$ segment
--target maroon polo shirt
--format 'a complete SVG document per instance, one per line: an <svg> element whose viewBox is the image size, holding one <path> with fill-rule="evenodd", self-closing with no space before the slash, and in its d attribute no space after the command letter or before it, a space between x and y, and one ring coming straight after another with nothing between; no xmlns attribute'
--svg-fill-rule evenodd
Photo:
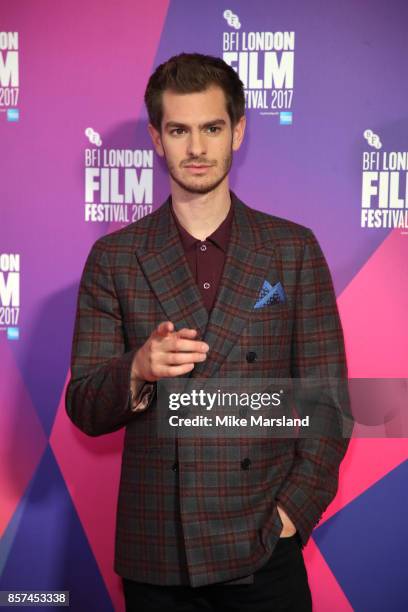
<svg viewBox="0 0 408 612"><path fill-rule="evenodd" d="M214 304L223 270L230 235L233 216L233 203L231 199L231 204L227 216L214 232L203 241L192 236L180 223L171 204L170 208L180 235L182 246L193 277L200 291L203 301L209 314Z"/></svg>

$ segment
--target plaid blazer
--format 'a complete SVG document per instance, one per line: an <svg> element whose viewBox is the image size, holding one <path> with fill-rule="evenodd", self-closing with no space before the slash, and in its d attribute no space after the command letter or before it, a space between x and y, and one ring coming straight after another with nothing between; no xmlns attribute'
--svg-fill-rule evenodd
<svg viewBox="0 0 408 612"><path fill-rule="evenodd" d="M189 377L245 377L250 378L347 377L343 336L330 274L319 244L309 228L250 208L231 192L234 215L229 245L215 305L209 316L191 274L169 206L169 199L157 210L140 220L97 240L89 253L80 282L71 361L71 376L66 393L66 410L73 423L90 436L103 435L125 427L117 516L114 569L118 574L134 580L163 585L190 584L194 587L223 581L231 585L253 583L253 572L265 564L275 547L283 527L277 509L278 501L298 529L298 543L302 548L338 489L338 469L346 451L349 438L300 438L223 440L219 438L162 440L156 437L154 427L157 398L154 394L146 411L134 413L130 399L130 373L133 356L161 321L170 319L177 328L196 327L210 347L207 359L196 365ZM253 309L265 279L272 284L281 281L287 300Z"/></svg>

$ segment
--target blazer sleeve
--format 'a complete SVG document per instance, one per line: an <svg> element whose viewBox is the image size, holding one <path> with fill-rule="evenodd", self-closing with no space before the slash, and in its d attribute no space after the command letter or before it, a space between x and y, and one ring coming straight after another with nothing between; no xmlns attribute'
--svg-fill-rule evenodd
<svg viewBox="0 0 408 612"><path fill-rule="evenodd" d="M71 359L71 376L66 390L65 399L66 411L72 422L85 433L91 436L97 436L116 431L138 416L135 412L137 402L131 396L130 376L133 358L139 346L127 351L120 305L114 284L106 250L101 239L94 244L87 258L81 278L78 296ZM143 397L146 405L146 388L143 383L138 389L137 395ZM148 405L154 396L151 392Z"/></svg>
<svg viewBox="0 0 408 612"><path fill-rule="evenodd" d="M292 378L335 379L343 379L343 384L339 381L343 390L341 404L342 419L346 416L338 430L338 435L296 438L295 443L295 458L291 471L275 497L297 528L301 541L302 548L306 544L314 527L337 492L339 466L346 452L350 439L350 428L344 427L344 423L350 425L349 398L347 386L347 367L343 334L330 272L321 249L312 231L307 229L302 261L297 283L294 328L291 352L291 374ZM320 396L314 414L319 411L319 415L330 420L336 419L337 398L324 388L325 384L323 379L321 396L326 398L320 403ZM329 423L328 428L333 433L333 427Z"/></svg>

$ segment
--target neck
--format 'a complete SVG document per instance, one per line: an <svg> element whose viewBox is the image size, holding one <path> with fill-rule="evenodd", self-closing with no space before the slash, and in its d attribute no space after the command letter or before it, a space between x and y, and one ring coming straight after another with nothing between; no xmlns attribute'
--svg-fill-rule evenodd
<svg viewBox="0 0 408 612"><path fill-rule="evenodd" d="M180 223L188 233L200 240L204 240L215 231L227 216L231 203L228 181L223 181L217 188L210 192L205 194L197 194L188 192L172 181L171 182L171 192L173 209Z"/></svg>

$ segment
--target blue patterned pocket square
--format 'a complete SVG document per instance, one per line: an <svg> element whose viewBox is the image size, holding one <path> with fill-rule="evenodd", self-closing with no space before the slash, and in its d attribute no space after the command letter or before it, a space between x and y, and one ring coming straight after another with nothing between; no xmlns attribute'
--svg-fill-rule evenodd
<svg viewBox="0 0 408 612"><path fill-rule="evenodd" d="M280 281L273 286L266 280L265 280L262 287L257 301L254 306L254 310L255 309L261 308L269 304L284 303L286 300L286 295L283 287Z"/></svg>

